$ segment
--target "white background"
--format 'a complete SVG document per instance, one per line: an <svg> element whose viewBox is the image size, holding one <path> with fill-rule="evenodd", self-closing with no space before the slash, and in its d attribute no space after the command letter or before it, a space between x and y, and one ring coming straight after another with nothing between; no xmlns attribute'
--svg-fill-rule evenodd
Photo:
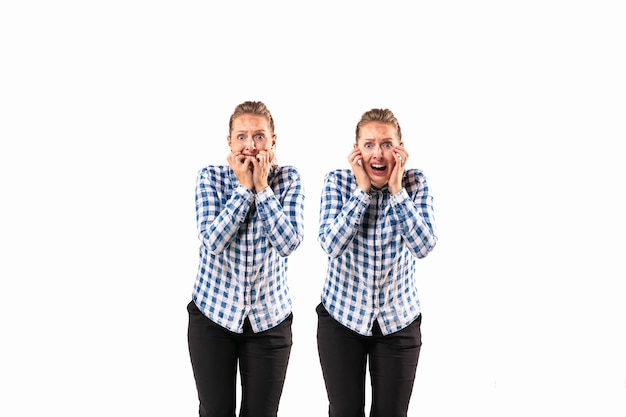
<svg viewBox="0 0 626 417"><path fill-rule="evenodd" d="M624 249L624 141L626 137L626 2L622 0L428 1L207 2L203 1L119 1L5 1L0 7L0 250L0 350L0 416L197 416L197 399L186 346L187 310L198 261L193 192L197 170L210 163L225 163L228 119L235 106L245 100L264 100L276 120L278 162L300 167L306 194L306 239L290 260L289 279L294 305L294 344L279 416L326 416L327 403L315 343L316 312L326 261L316 240L320 189L325 171L346 165L360 113L375 107L390 107L400 120L411 165L427 172L434 196L439 243L432 255L417 263L423 311L423 346L409 416L626 416L626 319Z"/></svg>

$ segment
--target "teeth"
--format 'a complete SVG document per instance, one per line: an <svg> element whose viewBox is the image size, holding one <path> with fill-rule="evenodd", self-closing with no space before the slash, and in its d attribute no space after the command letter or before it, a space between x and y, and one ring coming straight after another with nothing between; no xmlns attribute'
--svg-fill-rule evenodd
<svg viewBox="0 0 626 417"><path fill-rule="evenodd" d="M372 165L373 168L382 169L386 168L385 167L385 165Z"/></svg>

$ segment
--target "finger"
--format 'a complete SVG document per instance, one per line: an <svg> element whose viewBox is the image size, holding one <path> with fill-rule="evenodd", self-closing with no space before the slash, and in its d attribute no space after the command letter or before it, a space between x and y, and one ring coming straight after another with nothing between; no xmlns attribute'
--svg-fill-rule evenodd
<svg viewBox="0 0 626 417"><path fill-rule="evenodd" d="M268 164L269 159L269 155L267 154L258 154L256 158L257 164L262 167L266 167Z"/></svg>

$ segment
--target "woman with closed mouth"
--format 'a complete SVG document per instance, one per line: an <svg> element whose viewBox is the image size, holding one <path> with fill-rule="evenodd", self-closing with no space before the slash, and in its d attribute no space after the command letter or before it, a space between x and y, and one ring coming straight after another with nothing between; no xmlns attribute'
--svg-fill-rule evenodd
<svg viewBox="0 0 626 417"><path fill-rule="evenodd" d="M240 417L276 417L283 388L292 345L292 303L286 275L288 257L302 243L304 228L304 196L299 172L294 166L278 166L275 157L276 136L273 117L262 101L246 101L236 107L230 119L227 140L230 150L226 157L227 164L205 166L197 174L195 201L197 227L200 242L199 263L191 300L187 306L189 318L188 341L190 357L198 394L200 417L234 417L236 412L237 370L241 381Z"/></svg>

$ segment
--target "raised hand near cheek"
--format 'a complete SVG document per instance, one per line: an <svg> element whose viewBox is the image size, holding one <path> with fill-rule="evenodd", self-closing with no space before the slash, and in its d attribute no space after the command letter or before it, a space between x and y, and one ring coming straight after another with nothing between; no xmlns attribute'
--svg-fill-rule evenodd
<svg viewBox="0 0 626 417"><path fill-rule="evenodd" d="M349 154L347 158L349 162L356 179L358 185L361 189L367 193L369 193L371 186L371 181L369 176L365 170L363 164L364 164L361 152L358 148L354 148Z"/></svg>
<svg viewBox="0 0 626 417"><path fill-rule="evenodd" d="M244 186L250 190L254 192L254 185L251 160L240 152L232 152L227 155L227 160L230 166L233 170L239 182Z"/></svg>
<svg viewBox="0 0 626 417"><path fill-rule="evenodd" d="M396 146L393 154L395 163L390 176L389 181L389 187L392 194L396 194L396 193L401 191L403 187L402 182L403 177L407 160L408 160L408 153L402 146Z"/></svg>

